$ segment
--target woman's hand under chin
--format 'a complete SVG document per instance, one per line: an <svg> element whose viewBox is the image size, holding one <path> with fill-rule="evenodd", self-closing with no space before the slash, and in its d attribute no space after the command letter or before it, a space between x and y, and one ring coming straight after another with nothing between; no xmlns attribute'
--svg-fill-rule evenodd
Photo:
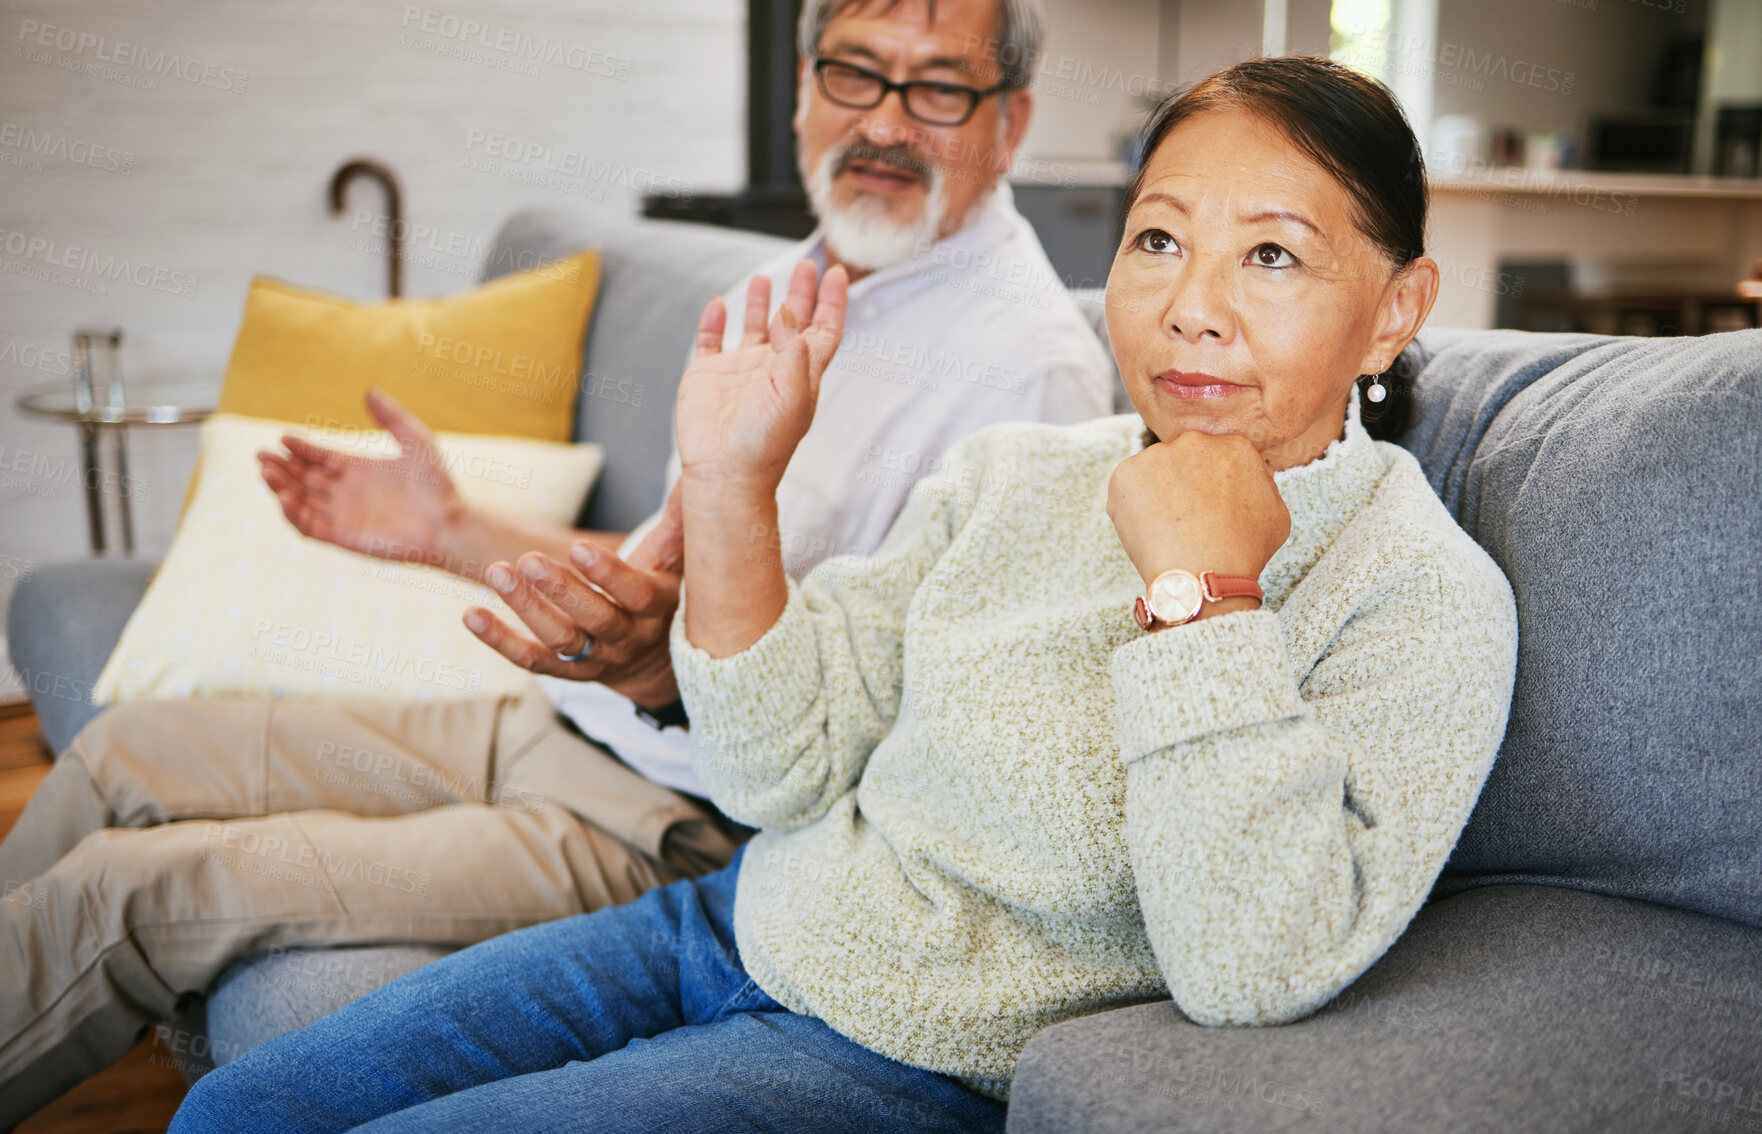
<svg viewBox="0 0 1762 1134"><path fill-rule="evenodd" d="M1290 534L1291 519L1267 462L1248 440L1238 435L1213 435L1191 430L1171 440L1155 443L1121 462L1110 478L1107 510L1127 554L1147 584L1158 575L1171 569L1257 577Z"/></svg>

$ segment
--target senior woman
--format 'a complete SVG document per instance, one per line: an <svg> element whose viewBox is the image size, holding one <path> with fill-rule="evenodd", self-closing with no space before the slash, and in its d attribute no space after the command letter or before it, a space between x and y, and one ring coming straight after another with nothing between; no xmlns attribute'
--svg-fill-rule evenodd
<svg viewBox="0 0 1762 1134"><path fill-rule="evenodd" d="M750 294L742 346L720 353L725 312L710 305L677 407L687 585L672 643L701 777L727 814L763 829L731 868L616 908L507 935L424 968L304 1031L271 1043L199 1083L173 1129L568 1130L1000 1130L1016 1057L1036 1030L1067 1018L1166 995L1200 1024L1277 1024L1315 1011L1382 956L1422 904L1475 800L1502 736L1515 665L1515 610L1505 578L1447 515L1410 454L1367 435L1358 398L1405 413L1406 384L1384 376L1432 307L1439 273L1421 253L1426 191L1416 143L1386 89L1322 59L1282 58L1238 64L1171 101L1154 118L1106 293L1110 337L1137 414L1064 428L995 426L959 445L938 478L922 483L875 557L827 561L797 586L769 552L778 479L812 416L819 377L839 341L846 280L803 264L770 326L763 290Z"/></svg>

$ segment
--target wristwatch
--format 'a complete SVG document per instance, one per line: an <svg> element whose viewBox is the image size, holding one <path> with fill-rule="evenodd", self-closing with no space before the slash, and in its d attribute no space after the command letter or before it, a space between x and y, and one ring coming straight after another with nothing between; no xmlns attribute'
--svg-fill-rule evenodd
<svg viewBox="0 0 1762 1134"><path fill-rule="evenodd" d="M682 699L676 699L669 704L651 709L633 703L636 716L651 727L659 731L667 727L677 727L684 728L689 726L689 719Z"/></svg>
<svg viewBox="0 0 1762 1134"><path fill-rule="evenodd" d="M1239 597L1252 598L1259 604L1265 598L1256 578L1243 575L1226 575L1208 571L1196 576L1186 570L1174 569L1162 573L1151 580L1145 592L1136 598L1132 613L1140 628L1148 631L1186 624L1198 618L1206 604Z"/></svg>

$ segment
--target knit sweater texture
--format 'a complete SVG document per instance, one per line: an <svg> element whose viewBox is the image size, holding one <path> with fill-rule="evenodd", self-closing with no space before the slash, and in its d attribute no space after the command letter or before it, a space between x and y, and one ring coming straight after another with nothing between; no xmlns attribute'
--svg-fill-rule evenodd
<svg viewBox="0 0 1762 1134"><path fill-rule="evenodd" d="M828 560L790 588L785 612L757 643L716 660L686 640L683 614L673 623L673 658L692 723L693 767L724 812L762 830L745 850L734 914L740 958L760 989L889 1058L954 1076L1003 1100L1019 1054L1036 1031L1062 1020L1166 996L1201 1025L1279 1024L1321 1008L1388 950L1419 909L1469 814L1503 737L1515 671L1517 614L1505 576L1448 515L1410 453L1365 434L1354 397L1343 436L1315 461L1274 475L1293 522L1290 537L1261 574L1265 606L1147 634L1129 612L1143 584L1104 510L1111 470L1139 447L1142 422L1131 414L1063 428L1023 423L991 427L958 444L937 476L922 482L876 555Z"/></svg>

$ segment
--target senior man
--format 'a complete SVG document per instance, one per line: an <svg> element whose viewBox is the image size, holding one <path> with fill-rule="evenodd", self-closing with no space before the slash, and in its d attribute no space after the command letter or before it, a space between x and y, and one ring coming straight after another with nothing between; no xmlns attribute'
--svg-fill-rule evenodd
<svg viewBox="0 0 1762 1134"><path fill-rule="evenodd" d="M488 581L528 625L517 632L476 607L463 616L485 642L542 676L547 697L373 706L257 701L131 703L105 712L64 753L0 850L0 877L15 881L0 913L0 1129L124 1053L186 995L206 992L229 961L272 948L398 942L462 946L511 929L630 900L652 886L724 866L746 833L715 812L692 775L666 640L679 589L679 522L665 509L637 536L537 530L465 507L436 459L428 430L377 392L369 405L404 446L396 461L360 461L292 441L287 454L263 454L263 474L301 531L362 552L435 562ZM825 377L815 419L779 490L779 531L754 534L756 553L775 555L796 575L829 555L875 549L914 483L957 438L998 420L1076 421L1109 412L1112 366L1001 182L1029 122L1028 64L1038 55L1040 21L1032 0L809 0L802 15L797 155L820 228L758 270L780 299L800 258L851 277L846 340ZM740 315L727 319L730 346L742 336Z"/></svg>

